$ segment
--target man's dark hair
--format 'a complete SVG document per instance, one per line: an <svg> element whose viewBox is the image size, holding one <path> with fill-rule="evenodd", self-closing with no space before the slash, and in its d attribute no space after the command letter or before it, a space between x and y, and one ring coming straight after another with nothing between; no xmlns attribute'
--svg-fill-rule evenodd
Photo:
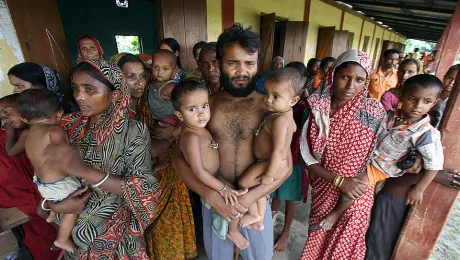
<svg viewBox="0 0 460 260"><path fill-rule="evenodd" d="M399 66L400 67L401 67L409 63L414 63L416 65L417 69L417 73L419 72L420 68L420 64L416 59L411 58L403 60Z"/></svg>
<svg viewBox="0 0 460 260"><path fill-rule="evenodd" d="M388 58L388 56L392 54L396 54L400 55L400 51L399 51L396 49L389 49L385 51L383 56L385 57L383 58Z"/></svg>
<svg viewBox="0 0 460 260"><path fill-rule="evenodd" d="M436 88L438 92L438 96L439 96L443 89L443 85L442 81L435 76L434 75L426 74L421 74L411 77L404 82L404 85L402 90L402 94L405 95L405 94L410 92L417 88L428 89L432 88Z"/></svg>
<svg viewBox="0 0 460 260"><path fill-rule="evenodd" d="M288 83L289 87L294 89L296 94L296 95L300 95L305 84L306 78L300 73L298 69L291 67L285 67L287 68L282 68L274 71L267 77L266 82L281 83Z"/></svg>
<svg viewBox="0 0 460 260"><path fill-rule="evenodd" d="M72 71L72 75L73 75L78 72L85 72L87 73L94 78L108 87L111 91L115 90L115 88L113 84L97 69L94 66L87 62L80 62Z"/></svg>
<svg viewBox="0 0 460 260"><path fill-rule="evenodd" d="M121 70L125 64L131 62L137 62L141 63L144 67L145 68L146 66L144 62L139 56L130 53L126 53L128 54L123 55L120 59L117 65Z"/></svg>
<svg viewBox="0 0 460 260"><path fill-rule="evenodd" d="M307 68L304 64L304 63L296 61L293 61L286 65L286 68L291 67L289 68L294 68L298 70L302 76L306 77L307 75Z"/></svg>
<svg viewBox="0 0 460 260"><path fill-rule="evenodd" d="M46 88L47 84L46 83L46 77L41 66L39 64L32 62L24 62L16 65L10 68L7 74L7 76L12 75L22 80L29 82L33 85L40 86L44 88Z"/></svg>
<svg viewBox="0 0 460 260"><path fill-rule="evenodd" d="M202 90L208 92L208 88L195 80L186 80L182 82L175 86L171 94L171 98L174 108L178 111L180 111L181 105L181 98L187 93L194 92L200 90Z"/></svg>
<svg viewBox="0 0 460 260"><path fill-rule="evenodd" d="M17 100L19 96L19 94L17 93L13 93L15 94L12 94L5 96L1 98L0 99L0 103L3 102L9 104L7 105L12 105L12 104L16 105Z"/></svg>
<svg viewBox="0 0 460 260"><path fill-rule="evenodd" d="M200 62L203 58L203 53L207 52L208 51L212 51L210 50L216 51L216 42L208 42L210 43L206 43L201 49L201 51L199 55L198 61Z"/></svg>
<svg viewBox="0 0 460 260"><path fill-rule="evenodd" d="M199 41L201 42L197 42L193 47L193 52L194 58L197 58L197 53L198 49L202 49L206 44L206 42L204 41Z"/></svg>
<svg viewBox="0 0 460 260"><path fill-rule="evenodd" d="M251 53L252 54L258 51L258 60L262 57L263 50L263 46L260 37L255 32L251 30L251 27L244 29L240 23L234 23L233 25L226 29L219 37L217 41L216 48L216 55L217 59L221 60L224 55L224 48L232 44L237 43L243 47L247 53Z"/></svg>
<svg viewBox="0 0 460 260"><path fill-rule="evenodd" d="M324 69L329 62L334 62L337 60L333 57L327 57L323 58L320 64L320 68L324 70Z"/></svg>
<svg viewBox="0 0 460 260"><path fill-rule="evenodd" d="M315 62L321 62L321 60L317 58L313 58L309 59L309 60L306 67L307 67L307 71L312 67Z"/></svg>
<svg viewBox="0 0 460 260"><path fill-rule="evenodd" d="M61 110L60 100L56 94L48 90L44 89L27 89L22 92L19 95L17 102L17 106L20 113L23 118L29 121L35 119L46 119L50 118L53 114Z"/></svg>

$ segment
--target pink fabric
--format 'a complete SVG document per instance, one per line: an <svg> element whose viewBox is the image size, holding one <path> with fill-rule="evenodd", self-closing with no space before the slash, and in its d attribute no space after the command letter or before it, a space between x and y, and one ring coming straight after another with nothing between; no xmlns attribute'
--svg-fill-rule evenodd
<svg viewBox="0 0 460 260"><path fill-rule="evenodd" d="M396 108L399 102L399 98L393 93L390 91L386 91L382 97L381 102L382 103L384 108L387 112Z"/></svg>

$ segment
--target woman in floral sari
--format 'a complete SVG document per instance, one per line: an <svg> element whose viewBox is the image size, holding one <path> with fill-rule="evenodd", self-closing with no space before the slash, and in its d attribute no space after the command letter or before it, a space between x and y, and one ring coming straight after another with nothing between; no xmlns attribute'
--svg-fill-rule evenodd
<svg viewBox="0 0 460 260"><path fill-rule="evenodd" d="M198 256L196 247L195 228L191 204L187 187L178 176L172 165L171 158L173 149L175 145L174 138L170 134L172 130L167 130L168 136L161 136L161 139L167 139L171 142L166 154L168 167L155 172L154 174L160 185L162 193L158 201L158 209L154 217L154 221L146 231L147 249L150 259L155 260L167 260L172 259L176 260L187 259L193 259ZM158 135L162 128L152 119L148 104L148 88L145 89L144 93L140 100L137 115L140 121L146 123L152 135Z"/></svg>
<svg viewBox="0 0 460 260"><path fill-rule="evenodd" d="M373 202L374 186L368 188L367 184L355 178L358 174L366 174L365 170L370 156L376 142L376 132L385 114L383 107L377 100L367 99L368 87L368 77L370 73L371 65L370 60L366 53L360 51L352 50L340 55L332 68L328 72L326 79L307 100L312 110L302 130L301 147L301 155L307 166L312 188L312 202L311 206L309 236L302 254L301 259L363 259L365 254L365 235ZM341 191L356 201L341 215L330 230L322 229L319 225L320 221L335 207ZM339 185L333 181L337 175L343 176L343 182Z"/></svg>
<svg viewBox="0 0 460 260"><path fill-rule="evenodd" d="M87 60L79 63L74 70L72 78L72 89L81 112L73 113L62 118L61 125L67 133L73 149L69 145L51 143L45 150L46 164L51 164L59 170L68 172L93 184L92 193L85 206L85 200L71 196L58 203L45 203L45 206L58 213L79 213L79 217L71 235L78 248L76 254L66 256L72 259L148 259L145 247L144 231L151 223L156 213L158 199L160 195L159 185L153 175L150 165L150 140L146 125L128 118L129 94L125 80L120 69L111 63L101 60ZM88 188L84 188L75 192L80 194Z"/></svg>

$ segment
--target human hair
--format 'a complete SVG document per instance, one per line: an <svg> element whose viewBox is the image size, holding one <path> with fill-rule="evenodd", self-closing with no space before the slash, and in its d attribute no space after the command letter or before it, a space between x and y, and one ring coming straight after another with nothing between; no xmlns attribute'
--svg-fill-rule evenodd
<svg viewBox="0 0 460 260"><path fill-rule="evenodd" d="M28 82L34 85L40 86L44 88L47 86L45 74L44 75L43 68L39 64L32 62L23 62L11 67L7 74L7 76L12 75L20 79Z"/></svg>
<svg viewBox="0 0 460 260"><path fill-rule="evenodd" d="M85 72L87 73L94 78L108 87L111 91L115 90L114 86L101 72L88 62L80 62L72 71L72 78L75 73L80 72Z"/></svg>
<svg viewBox="0 0 460 260"><path fill-rule="evenodd" d="M44 89L27 89L22 92L19 96L16 103L19 112L23 118L29 121L36 119L48 119L53 116L53 114L61 110L62 110L58 96L54 93L48 90Z"/></svg>
<svg viewBox="0 0 460 260"><path fill-rule="evenodd" d="M403 60L399 66L400 67L401 67L409 63L413 63L416 64L417 68L417 73L420 69L420 64L416 59L410 58L408 59Z"/></svg>
<svg viewBox="0 0 460 260"><path fill-rule="evenodd" d="M121 70L125 64L131 62L137 62L141 63L145 68L146 66L143 60L138 56L133 54L128 53L124 55L123 55L118 62L117 65Z"/></svg>
<svg viewBox="0 0 460 260"><path fill-rule="evenodd" d="M162 49L157 49L152 55L152 66L153 64L154 56L156 55L160 55L169 56L172 62L172 66L175 67L177 63L176 62L178 61L174 53L168 50Z"/></svg>
<svg viewBox="0 0 460 260"><path fill-rule="evenodd" d="M291 67L285 67L287 68L283 68L276 70L267 77L266 82L281 83L286 83L288 84L290 88L294 89L296 95L300 95L305 84L306 80L305 76L302 75L298 69Z"/></svg>
<svg viewBox="0 0 460 260"><path fill-rule="evenodd" d="M202 49L206 44L206 42L204 41L199 41L201 42L197 42L193 47L193 55L195 59L197 58L196 51L197 53L198 49Z"/></svg>
<svg viewBox="0 0 460 260"><path fill-rule="evenodd" d="M296 61L293 61L286 65L286 68L291 67L289 68L294 68L298 70L302 76L306 77L307 75L307 68L304 64L304 63Z"/></svg>
<svg viewBox="0 0 460 260"><path fill-rule="evenodd" d="M218 38L216 46L216 55L217 59L221 60L224 55L224 51L225 47L229 46L236 43L242 46L247 53L253 54L258 51L258 61L262 57L263 51L263 46L260 37L253 31L251 27L244 29L241 23L235 23L225 30Z"/></svg>
<svg viewBox="0 0 460 260"><path fill-rule="evenodd" d="M180 60L180 55L178 56L176 57L175 54L176 51L180 54L180 46L178 42L173 38L163 38L165 39L161 40L160 45L163 44L164 44L168 45L171 49L173 53L176 58L176 62L177 66L181 68L182 68Z"/></svg>
<svg viewBox="0 0 460 260"><path fill-rule="evenodd" d="M19 96L19 93L15 93L13 94L12 94L5 96L1 98L0 99L0 103L3 102L8 104L9 105L16 105L17 100Z"/></svg>
<svg viewBox="0 0 460 260"><path fill-rule="evenodd" d="M311 68L315 62L321 62L321 60L316 58L311 58L308 62L306 68L307 66L307 70Z"/></svg>
<svg viewBox="0 0 460 260"><path fill-rule="evenodd" d="M171 94L171 98L174 108L178 111L180 111L181 105L181 99L185 94L201 90L208 92L208 88L202 84L195 80L186 80L182 82L175 86Z"/></svg>
<svg viewBox="0 0 460 260"><path fill-rule="evenodd" d="M320 64L320 68L324 70L324 69L329 62L334 62L337 60L333 57L327 57L323 58Z"/></svg>
<svg viewBox="0 0 460 260"><path fill-rule="evenodd" d="M358 62L350 61L346 62L345 62L336 67L334 71L334 75L337 74L338 71L347 67L350 65L357 65L361 67L362 67ZM370 77L369 76L367 73L367 72L363 67L363 69L366 73L366 77Z"/></svg>
<svg viewBox="0 0 460 260"><path fill-rule="evenodd" d="M404 83L402 91L402 95L406 95L405 94L410 92L417 88L428 89L432 88L436 88L438 92L438 96L439 96L443 89L443 85L442 81L435 76L434 75L426 74L418 74L406 80Z"/></svg>
<svg viewBox="0 0 460 260"><path fill-rule="evenodd" d="M396 49L389 49L385 51L383 56L385 57L383 58L388 58L388 56L392 54L396 54L400 55L400 51L399 51Z"/></svg>
<svg viewBox="0 0 460 260"><path fill-rule="evenodd" d="M415 52L419 51L419 48L415 48L414 51Z"/></svg>
<svg viewBox="0 0 460 260"><path fill-rule="evenodd" d="M446 73L446 74L450 72L451 71L460 70L460 64L456 64L456 65L451 66Z"/></svg>
<svg viewBox="0 0 460 260"><path fill-rule="evenodd" d="M210 50L216 51L216 42L208 42L210 43L206 43L201 49L201 52L200 52L198 60L199 62L201 61L203 57L203 53L204 53L208 51L212 51Z"/></svg>

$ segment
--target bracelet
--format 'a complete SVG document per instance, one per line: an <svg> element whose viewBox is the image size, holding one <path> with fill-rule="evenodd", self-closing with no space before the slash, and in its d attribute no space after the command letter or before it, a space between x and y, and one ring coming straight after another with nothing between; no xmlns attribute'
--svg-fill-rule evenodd
<svg viewBox="0 0 460 260"><path fill-rule="evenodd" d="M332 183L334 187L338 187L342 184L343 180L343 177L339 175L336 175L334 178Z"/></svg>
<svg viewBox="0 0 460 260"><path fill-rule="evenodd" d="M99 186L105 182L108 178L110 174L108 173L106 173L106 174L102 180L96 184L92 185L93 188L95 188Z"/></svg>
<svg viewBox="0 0 460 260"><path fill-rule="evenodd" d="M45 211L51 211L51 209L48 209L44 207L44 203L48 200L44 199L43 199L41 203L41 208Z"/></svg>
<svg viewBox="0 0 460 260"><path fill-rule="evenodd" d="M338 188L341 186L344 180L344 178L342 177L337 187Z"/></svg>
<svg viewBox="0 0 460 260"><path fill-rule="evenodd" d="M227 185L226 183L222 189L218 191L220 193L226 190L227 186Z"/></svg>

